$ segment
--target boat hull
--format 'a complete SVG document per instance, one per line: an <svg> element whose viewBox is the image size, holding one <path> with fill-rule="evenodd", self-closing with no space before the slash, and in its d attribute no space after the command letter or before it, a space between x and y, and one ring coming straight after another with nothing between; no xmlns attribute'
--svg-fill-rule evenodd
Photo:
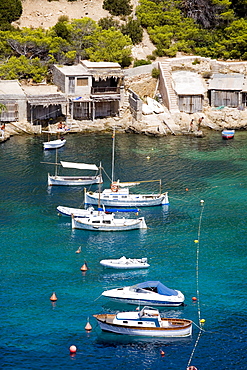
<svg viewBox="0 0 247 370"><path fill-rule="evenodd" d="M235 131L236 130L225 130L223 131L222 132L222 139L229 140L227 139L232 139L234 137Z"/></svg>
<svg viewBox="0 0 247 370"><path fill-rule="evenodd" d="M136 220L126 219L125 222L121 219L117 219L110 223L111 224L105 223L107 224L99 223L101 224L96 224L92 222L87 218L83 219L79 219L72 217L72 229L80 229L94 231L127 231L136 229L147 228L144 218L142 217Z"/></svg>
<svg viewBox="0 0 247 370"><path fill-rule="evenodd" d="M52 176L48 173L48 185L51 186L55 186L53 185L60 186L84 186L92 184L99 184L103 182L101 177L100 175L96 176Z"/></svg>
<svg viewBox="0 0 247 370"><path fill-rule="evenodd" d="M130 327L112 324L105 322L101 321L95 316L100 326L101 330L112 333L124 335L139 336L163 337L174 338L187 337L192 335L192 322L185 327L169 328L149 328L141 327L143 328L134 327Z"/></svg>
<svg viewBox="0 0 247 370"><path fill-rule="evenodd" d="M131 194L126 197L119 195L115 193L111 193L104 196L104 194L100 194L100 204L105 206L120 207L138 207L155 206L169 204L168 195L167 193L153 195L149 195ZM99 193L94 192L85 192L85 204L97 205L99 201Z"/></svg>
<svg viewBox="0 0 247 370"><path fill-rule="evenodd" d="M103 266L107 268L120 269L144 269L149 267L150 265L146 262L142 262L142 260L140 259L126 259L126 261L125 262L121 262L121 259L117 260L101 260L100 263ZM145 260L147 260L146 257Z"/></svg>
<svg viewBox="0 0 247 370"><path fill-rule="evenodd" d="M65 145L66 141L65 139L63 140L59 139L57 140L50 141L48 142L44 142L43 144L44 150L53 149L57 149L63 147Z"/></svg>
<svg viewBox="0 0 247 370"><path fill-rule="evenodd" d="M93 209L95 208L91 207L87 208L89 209L72 208L63 206L58 206L57 208L57 212L61 215L71 217L73 214L75 218L76 217L89 217L89 216L94 214L97 215L98 213L99 212Z"/></svg>
<svg viewBox="0 0 247 370"><path fill-rule="evenodd" d="M111 301L123 303L128 304L136 305L140 305L145 306L145 305L159 307L178 307L184 304L184 303L180 301L176 301L160 300L149 299L151 300L136 298L137 299L128 297L125 298L121 297L109 297L108 295L108 297Z"/></svg>

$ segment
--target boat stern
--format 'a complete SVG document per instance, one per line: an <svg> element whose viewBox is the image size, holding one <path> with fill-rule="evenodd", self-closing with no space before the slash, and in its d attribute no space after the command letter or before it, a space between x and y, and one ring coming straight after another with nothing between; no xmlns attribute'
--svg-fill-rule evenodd
<svg viewBox="0 0 247 370"><path fill-rule="evenodd" d="M145 219L146 218L142 217L138 219L142 222L140 222L140 227L139 225L140 229L147 229L147 225L146 224Z"/></svg>
<svg viewBox="0 0 247 370"><path fill-rule="evenodd" d="M169 205L169 203L168 192L166 192L162 195L164 196L161 204L164 205Z"/></svg>

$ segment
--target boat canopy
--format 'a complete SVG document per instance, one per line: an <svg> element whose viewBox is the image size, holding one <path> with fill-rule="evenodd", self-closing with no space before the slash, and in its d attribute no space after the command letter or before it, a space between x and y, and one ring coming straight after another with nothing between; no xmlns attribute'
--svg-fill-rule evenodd
<svg viewBox="0 0 247 370"><path fill-rule="evenodd" d="M158 293L159 294L169 296L174 296L178 295L178 292L175 290L169 288L162 284L161 282L157 281L148 281L146 282L140 283L135 285L134 287L136 288L147 289Z"/></svg>
<svg viewBox="0 0 247 370"><path fill-rule="evenodd" d="M60 161L61 165L65 168L74 168L84 170L92 170L97 171L98 169L98 167L96 165L92 164L78 163L72 162L68 162Z"/></svg>

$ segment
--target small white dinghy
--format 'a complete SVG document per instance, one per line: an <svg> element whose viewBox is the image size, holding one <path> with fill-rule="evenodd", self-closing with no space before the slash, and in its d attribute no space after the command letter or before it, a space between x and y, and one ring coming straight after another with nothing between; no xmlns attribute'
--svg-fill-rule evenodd
<svg viewBox="0 0 247 370"><path fill-rule="evenodd" d="M127 258L124 256L118 259L113 259L101 260L100 263L103 266L107 268L120 269L138 269L147 268L150 266L147 262L147 258L135 259Z"/></svg>
<svg viewBox="0 0 247 370"><path fill-rule="evenodd" d="M43 142L44 151L45 150L52 149L56 149L60 148L65 145L66 142L67 141L64 138L53 140L47 142Z"/></svg>
<svg viewBox="0 0 247 370"><path fill-rule="evenodd" d="M171 318L162 318L159 311L151 307L145 307L139 311L121 312L114 314L99 314L93 315L99 324L101 329L104 331L120 334L139 336L164 337L172 338L181 337L187 337L192 335L192 321L187 319Z"/></svg>

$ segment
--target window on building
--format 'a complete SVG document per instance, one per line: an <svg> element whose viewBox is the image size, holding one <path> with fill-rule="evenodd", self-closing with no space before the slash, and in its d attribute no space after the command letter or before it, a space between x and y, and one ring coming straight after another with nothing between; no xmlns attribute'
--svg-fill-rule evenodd
<svg viewBox="0 0 247 370"><path fill-rule="evenodd" d="M77 86L88 86L88 78L77 78Z"/></svg>

